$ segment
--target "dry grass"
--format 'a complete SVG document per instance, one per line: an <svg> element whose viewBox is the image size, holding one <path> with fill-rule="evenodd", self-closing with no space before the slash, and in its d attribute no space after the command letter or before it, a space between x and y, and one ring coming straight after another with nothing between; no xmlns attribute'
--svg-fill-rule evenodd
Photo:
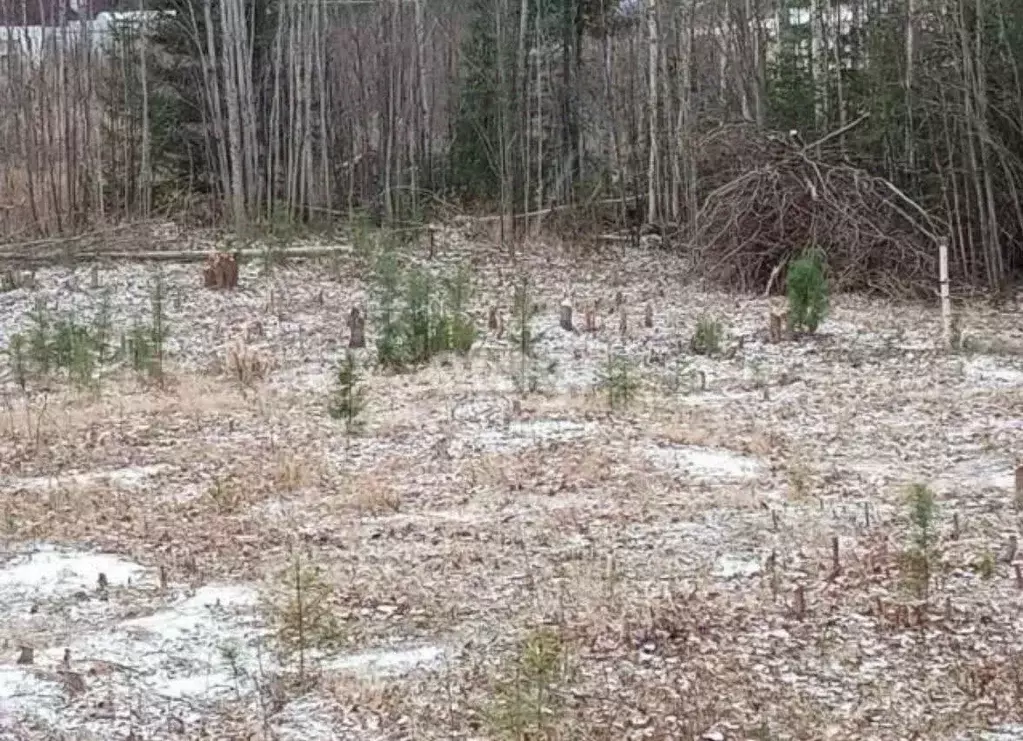
<svg viewBox="0 0 1023 741"><path fill-rule="evenodd" d="M397 513L401 509L402 497L395 481L386 479L382 475L374 473L358 475L345 484L345 489L341 495L341 507L343 511L350 511L362 515L378 516Z"/></svg>
<svg viewBox="0 0 1023 741"><path fill-rule="evenodd" d="M769 372L770 396L749 388L744 359L708 360L708 391L683 398L648 386L636 404L610 414L603 399L585 388L521 397L503 365L504 341L489 335L471 362L437 363L404 377L367 372L367 433L349 440L323 410L328 389L316 386L338 349L325 317L343 316L354 292L288 266L273 277L287 285L305 346L268 317L259 352L279 358L272 384L255 384L247 362L217 377L202 374L218 332L200 320L220 310L225 326L242 326L262 300L202 294L174 323L200 351L175 370L165 390L107 383L96 398L55 388L46 400L13 398L0 416L0 472L20 488L0 506L0 530L9 543L40 539L93 544L169 570L168 595L203 582L256 583L279 571L296 543L328 568L332 607L351 651L440 644L454 651L450 664L425 672L370 681L330 671L299 700L286 683L266 693L270 727L307 702L334 726L385 739L501 738L488 715L497 687L515 671L524 637L549 628L562 639L572 667L559 686L549 739L695 739L718 730L725 739L947 739L946 729L965 730L1018 716L1017 656L1005 647L1018 632L1017 590L1011 565L995 562L983 580L971 570L984 554L999 551L1013 522L1011 491L971 485L973 473L950 473L966 459L1000 460L1022 441L1016 426L995 424L1017 401L1004 389L968 385L949 358L881 357L868 374L852 367L840 331L810 347L746 343ZM610 276L620 274L629 305L657 304L657 329L644 334L638 323L624 346L642 356L665 334L688 338L695 317L714 311L738 331L763 324L763 304L689 294L679 307L658 263L636 274L597 254L581 295L610 294ZM895 481L957 475L958 488L940 504L961 513L962 533L953 540L947 518L938 527L944 571L921 623L903 620L916 606L901 590L899 554L907 544L904 505ZM195 700L212 734L265 733L244 700L229 696L216 705ZM554 334L545 349L567 366L599 363L617 330L611 325L603 336ZM729 478L686 468L688 446L757 459L756 476ZM576 264L555 252L521 257L537 276L551 276L542 296L552 311ZM114 476L77 482L65 472L132 470L157 463L168 467L128 483ZM881 322L926 326L916 309L885 308ZM504 278L489 276L485 305L510 298ZM796 365L810 381L781 386L776 378ZM174 605L169 596L144 594L149 612ZM26 478L60 474L57 486L30 488ZM840 537L841 573L831 574L831 542ZM863 312L839 304L836 314L849 325ZM195 274L182 271L179 284L200 294ZM135 694L156 717L158 701ZM870 502L871 525L863 523L863 502ZM729 558L740 562L736 573L724 573Z"/></svg>

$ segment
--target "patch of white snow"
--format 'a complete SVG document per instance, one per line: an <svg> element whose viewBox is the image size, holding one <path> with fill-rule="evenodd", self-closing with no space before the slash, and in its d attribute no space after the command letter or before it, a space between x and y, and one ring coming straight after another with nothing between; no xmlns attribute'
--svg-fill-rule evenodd
<svg viewBox="0 0 1023 741"><path fill-rule="evenodd" d="M130 490L142 488L147 479L172 468L169 464L154 464L145 466L127 467L105 471L95 471L80 473L71 473L52 476L22 477L9 477L2 482L2 487L15 490L44 491L63 488L79 488L91 485L104 484L117 488Z"/></svg>
<svg viewBox="0 0 1023 741"><path fill-rule="evenodd" d="M996 359L988 357L978 357L969 361L965 367L966 378L980 385L990 387L1023 386L1023 372L1015 368L999 365Z"/></svg>
<svg viewBox="0 0 1023 741"><path fill-rule="evenodd" d="M694 446L669 445L648 448L645 453L650 461L661 468L669 470L683 470L691 476L700 479L711 479L742 480L756 478L762 471L762 464L754 459L725 450Z"/></svg>
<svg viewBox="0 0 1023 741"><path fill-rule="evenodd" d="M378 650L344 656L326 663L326 668L339 671L347 671L364 676L392 676L404 674L418 668L426 668L437 666L445 656L445 650L437 646L424 646L416 648L400 650Z"/></svg>
<svg viewBox="0 0 1023 741"><path fill-rule="evenodd" d="M18 554L0 567L0 602L10 602L15 599L30 596L60 597L72 594L80 590L96 588L101 572L111 586L123 586L131 582L137 583L147 574L147 570L140 565L111 554L59 550L48 544L43 544L33 551Z"/></svg>

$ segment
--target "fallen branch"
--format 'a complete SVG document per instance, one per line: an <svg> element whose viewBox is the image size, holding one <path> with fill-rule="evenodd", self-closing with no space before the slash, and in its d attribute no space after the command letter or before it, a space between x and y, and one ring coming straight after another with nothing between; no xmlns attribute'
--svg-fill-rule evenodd
<svg viewBox="0 0 1023 741"><path fill-rule="evenodd" d="M78 262L101 261L126 262L150 262L191 263L204 261L211 251L187 250L159 250L151 251L96 250L75 254L74 259ZM341 245L274 249L269 252L280 259L305 259L316 258L351 252L353 248L349 245ZM0 258L0 262L24 265L35 265L53 262L53 254L47 255L22 255ZM244 261L264 257L268 251L264 249L243 249L236 250L239 260Z"/></svg>

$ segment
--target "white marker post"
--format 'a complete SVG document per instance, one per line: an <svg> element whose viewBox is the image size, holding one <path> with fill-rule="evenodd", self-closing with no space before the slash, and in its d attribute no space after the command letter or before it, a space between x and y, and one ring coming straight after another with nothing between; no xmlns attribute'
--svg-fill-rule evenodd
<svg viewBox="0 0 1023 741"><path fill-rule="evenodd" d="M939 271L942 323L942 334L943 342L946 348L952 349L953 338L952 333L952 319L951 304L949 292L948 249L948 240L945 236L938 240L939 254Z"/></svg>

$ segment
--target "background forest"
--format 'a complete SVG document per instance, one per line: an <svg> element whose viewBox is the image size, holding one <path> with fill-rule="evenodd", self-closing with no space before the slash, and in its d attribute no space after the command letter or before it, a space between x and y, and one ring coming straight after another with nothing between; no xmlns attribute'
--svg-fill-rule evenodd
<svg viewBox="0 0 1023 741"><path fill-rule="evenodd" d="M554 223L547 210L558 206L558 226L607 225L607 219L656 225L670 245L692 249L707 273L745 288L762 287L779 259L810 244L826 249L839 286L874 289L935 279L938 239L949 239L953 277L993 290L1004 286L1023 263L1023 79L1023 3L997 0L379 0L143 0L138 9L165 13L127 14L98 31L90 8L58 7L40 42L26 54L20 0L0 0L8 24L0 34L0 240L19 241L79 233L118 221L163 217L243 229L336 223L363 213L395 227L460 212L506 214L509 239Z"/></svg>

